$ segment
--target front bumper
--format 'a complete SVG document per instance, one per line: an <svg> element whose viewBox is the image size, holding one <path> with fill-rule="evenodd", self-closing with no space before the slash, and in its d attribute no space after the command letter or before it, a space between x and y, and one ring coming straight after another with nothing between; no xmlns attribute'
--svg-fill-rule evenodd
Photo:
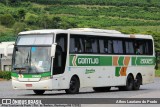
<svg viewBox="0 0 160 107"><path fill-rule="evenodd" d="M48 79L48 80L39 81L35 82L21 82L16 80L12 80L12 85L13 89L21 89L36 90L52 90L53 88L52 83L52 79Z"/></svg>

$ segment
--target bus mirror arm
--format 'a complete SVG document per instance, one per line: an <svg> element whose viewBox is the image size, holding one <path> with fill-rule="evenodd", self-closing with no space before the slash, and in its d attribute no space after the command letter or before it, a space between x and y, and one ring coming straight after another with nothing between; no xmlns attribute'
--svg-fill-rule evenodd
<svg viewBox="0 0 160 107"><path fill-rule="evenodd" d="M55 44L52 44L51 49L51 57L55 57L55 55L56 47L57 43L53 43Z"/></svg>

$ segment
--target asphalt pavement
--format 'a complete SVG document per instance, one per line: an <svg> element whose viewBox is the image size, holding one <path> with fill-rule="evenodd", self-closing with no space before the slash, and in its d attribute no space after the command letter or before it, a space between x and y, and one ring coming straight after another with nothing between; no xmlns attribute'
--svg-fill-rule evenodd
<svg viewBox="0 0 160 107"><path fill-rule="evenodd" d="M16 90L12 89L12 86L11 81L0 81L0 98L160 98L160 78L155 78L155 79L154 83L143 85L140 88L140 90L134 91L119 91L118 88L112 87L110 91L108 92L94 92L92 88L81 88L79 94L69 95L64 92L66 91L47 91L43 94L45 95L35 95L32 90Z"/></svg>

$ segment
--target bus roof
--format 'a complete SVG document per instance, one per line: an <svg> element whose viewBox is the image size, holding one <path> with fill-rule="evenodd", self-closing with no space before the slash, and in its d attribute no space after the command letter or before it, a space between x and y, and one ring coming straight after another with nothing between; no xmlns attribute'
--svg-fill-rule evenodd
<svg viewBox="0 0 160 107"><path fill-rule="evenodd" d="M67 34L67 30L59 29L41 29L43 30L38 30L24 31L19 33L19 35L33 34L47 34L45 33L49 34L59 32L64 32L62 33L66 32Z"/></svg>
<svg viewBox="0 0 160 107"><path fill-rule="evenodd" d="M35 34L49 34L53 33L51 34L56 33L56 34L59 33L65 33L76 34L89 35L104 36L120 37L129 38L142 38L149 39L153 39L151 35L135 34L122 34L121 32L114 30L97 29L91 28L74 28L72 29L46 29L38 30L24 31L19 33L19 35Z"/></svg>
<svg viewBox="0 0 160 107"><path fill-rule="evenodd" d="M100 33L105 33L116 34L121 34L121 32L114 30L109 30L101 29L87 28L74 28L70 29L67 30L74 31L89 32Z"/></svg>

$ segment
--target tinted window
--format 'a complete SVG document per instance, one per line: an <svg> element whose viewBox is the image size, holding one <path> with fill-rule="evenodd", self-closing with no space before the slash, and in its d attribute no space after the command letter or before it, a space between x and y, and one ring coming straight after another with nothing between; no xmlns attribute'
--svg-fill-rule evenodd
<svg viewBox="0 0 160 107"><path fill-rule="evenodd" d="M113 41L108 39L109 38L100 38L99 41L99 47L100 53L113 53Z"/></svg>
<svg viewBox="0 0 160 107"><path fill-rule="evenodd" d="M134 44L135 50L135 54L142 55L152 55L153 53L153 48L152 41L150 40L146 40L142 39L144 40L140 39L139 40L137 39Z"/></svg>
<svg viewBox="0 0 160 107"><path fill-rule="evenodd" d="M134 54L134 49L133 42L131 41L125 41L125 46L126 54Z"/></svg>
<svg viewBox="0 0 160 107"><path fill-rule="evenodd" d="M97 45L97 41L96 38L92 37L86 37L84 40L85 53L97 53L98 51L97 47L98 49Z"/></svg>
<svg viewBox="0 0 160 107"><path fill-rule="evenodd" d="M81 42L83 42L82 38L74 37L72 38L70 38L70 52L73 53L80 53L84 52L84 46L82 45L85 45Z"/></svg>
<svg viewBox="0 0 160 107"><path fill-rule="evenodd" d="M98 53L97 39L94 37L87 36L83 35L79 36L81 35L71 35L70 42L70 53Z"/></svg>
<svg viewBox="0 0 160 107"><path fill-rule="evenodd" d="M108 37L94 36L76 35L71 35L70 42L70 52L73 53L93 53L108 54L112 54L129 55L152 55L153 53L153 47L152 40L144 39L136 39L126 38Z"/></svg>
<svg viewBox="0 0 160 107"><path fill-rule="evenodd" d="M123 52L123 45L122 40L113 40L113 47L114 53L118 54L122 54Z"/></svg>

